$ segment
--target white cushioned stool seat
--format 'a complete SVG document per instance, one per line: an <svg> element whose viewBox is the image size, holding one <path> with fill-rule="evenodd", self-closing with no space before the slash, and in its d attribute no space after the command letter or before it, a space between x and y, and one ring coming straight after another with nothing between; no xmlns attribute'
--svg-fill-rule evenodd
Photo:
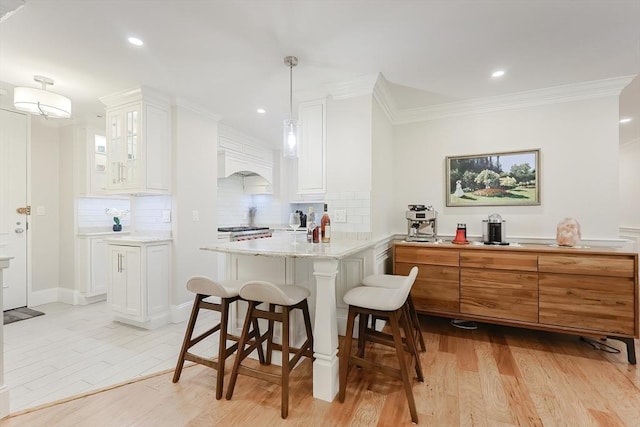
<svg viewBox="0 0 640 427"><path fill-rule="evenodd" d="M294 306L310 296L310 291L303 287L292 285L279 286L267 281L247 281L240 288L239 293L241 297L246 300L257 301L273 304L287 306Z"/></svg>
<svg viewBox="0 0 640 427"><path fill-rule="evenodd" d="M346 304L359 307L377 310L389 311L398 310L405 302L407 294L400 289L393 289L379 288L363 286L359 286L350 290L345 294L343 299Z"/></svg>
<svg viewBox="0 0 640 427"><path fill-rule="evenodd" d="M365 277L362 281L363 286L379 287L386 288L398 288L402 287L405 282L407 278L406 276L393 275L387 274L376 274Z"/></svg>
<svg viewBox="0 0 640 427"><path fill-rule="evenodd" d="M245 282L240 280L231 280L216 282L204 276L194 276L189 279L186 286L188 290L196 294L214 296L222 298L231 298L239 295L239 288Z"/></svg>

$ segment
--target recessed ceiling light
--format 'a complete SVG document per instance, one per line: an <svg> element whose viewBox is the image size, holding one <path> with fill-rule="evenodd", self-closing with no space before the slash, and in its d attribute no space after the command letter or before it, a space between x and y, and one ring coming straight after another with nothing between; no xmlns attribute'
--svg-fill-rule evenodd
<svg viewBox="0 0 640 427"><path fill-rule="evenodd" d="M619 123L623 124L628 123L633 120L631 119L633 118L626 117L621 119L620 118Z"/></svg>
<svg viewBox="0 0 640 427"><path fill-rule="evenodd" d="M266 112L266 110L262 108L259 108L255 111L257 111L257 113L261 114L265 114Z"/></svg>
<svg viewBox="0 0 640 427"><path fill-rule="evenodd" d="M495 70L491 75L492 78L499 78L503 76L504 76L505 72L504 70Z"/></svg>
<svg viewBox="0 0 640 427"><path fill-rule="evenodd" d="M127 39L130 44L137 46L141 46L144 44L142 40L138 38L134 37L128 37L128 39Z"/></svg>

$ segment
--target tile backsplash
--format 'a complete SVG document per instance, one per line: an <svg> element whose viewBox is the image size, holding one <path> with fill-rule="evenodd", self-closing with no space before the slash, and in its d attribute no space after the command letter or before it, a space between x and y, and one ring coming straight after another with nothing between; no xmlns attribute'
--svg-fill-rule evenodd
<svg viewBox="0 0 640 427"><path fill-rule="evenodd" d="M113 217L105 213L106 208L115 208L121 210L130 210L129 214L121 220L123 227L128 228L138 234L171 232L171 222L165 222L163 218L163 211L168 211L169 219L171 214L171 196L138 196L120 199L112 198L77 198L77 221L79 229L95 229L110 228L113 224Z"/></svg>
<svg viewBox="0 0 640 427"><path fill-rule="evenodd" d="M105 228L110 227L114 224L112 216L106 214L105 208L115 208L121 210L131 210L129 197L125 199L87 198L79 198L77 201L77 218L78 228L84 229L91 228ZM131 222L131 215L126 215L121 222L124 227L129 227Z"/></svg>
<svg viewBox="0 0 640 427"><path fill-rule="evenodd" d="M218 226L232 226L245 225L249 224L249 208L256 207L255 225L271 225L282 224L287 221L283 219L283 206L281 201L276 197L272 195L250 195L244 193L244 185L242 176L235 174L225 178L218 179L217 209L218 211Z"/></svg>

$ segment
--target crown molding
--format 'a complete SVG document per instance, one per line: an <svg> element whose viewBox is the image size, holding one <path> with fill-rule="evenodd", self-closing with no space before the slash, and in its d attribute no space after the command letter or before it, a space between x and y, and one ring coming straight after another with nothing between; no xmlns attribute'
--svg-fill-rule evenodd
<svg viewBox="0 0 640 427"><path fill-rule="evenodd" d="M151 102L168 105L170 104L170 97L156 90L146 86L137 87L128 89L101 97L98 99L107 107L118 106L133 102L142 101Z"/></svg>
<svg viewBox="0 0 640 427"><path fill-rule="evenodd" d="M339 100L358 96L371 95L378 79L379 73L377 74L371 74L362 76L349 81L329 84L326 85L328 92L335 100Z"/></svg>
<svg viewBox="0 0 640 427"><path fill-rule="evenodd" d="M634 76L619 77L559 86L510 94L437 105L426 107L395 111L393 124L401 124L459 116L531 107L543 105L605 97L610 96L619 96L623 88L631 82Z"/></svg>
<svg viewBox="0 0 640 427"><path fill-rule="evenodd" d="M200 105L188 100L184 98L174 97L172 101L171 105L180 109L185 109L205 117L213 121L218 122L222 119L222 116L211 111Z"/></svg>
<svg viewBox="0 0 640 427"><path fill-rule="evenodd" d="M373 91L373 96L391 123L395 122L398 109L397 109L395 101L391 93L388 81L381 72L379 73Z"/></svg>

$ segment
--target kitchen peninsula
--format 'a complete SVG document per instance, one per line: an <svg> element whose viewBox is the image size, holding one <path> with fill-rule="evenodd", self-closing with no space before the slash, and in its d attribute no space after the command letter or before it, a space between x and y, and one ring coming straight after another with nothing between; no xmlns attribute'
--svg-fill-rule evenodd
<svg viewBox="0 0 640 427"><path fill-rule="evenodd" d="M313 396L326 401L332 401L338 391L338 329L344 330L344 322L346 318L346 307L342 302L342 297L346 291L360 283L364 276L384 271L384 263L389 256L391 237L363 241L353 240L333 240L327 244L309 244L302 235L295 236L290 233L282 233L270 238L222 243L203 247L200 249L228 254L226 278L241 280L259 279L287 285L295 285L307 287L311 292L309 299L311 314L314 322ZM237 312L231 313L230 328L239 329L244 319ZM298 333L293 332L291 336L296 340Z"/></svg>

